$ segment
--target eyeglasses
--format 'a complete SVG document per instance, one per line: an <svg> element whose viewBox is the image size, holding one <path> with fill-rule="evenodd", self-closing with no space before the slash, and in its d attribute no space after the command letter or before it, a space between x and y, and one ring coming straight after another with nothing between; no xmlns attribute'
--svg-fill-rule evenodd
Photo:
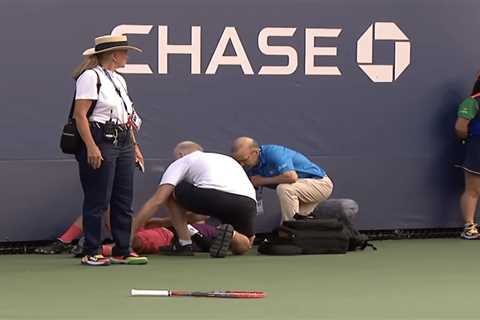
<svg viewBox="0 0 480 320"><path fill-rule="evenodd" d="M252 157L253 153L254 152L250 152L249 154L241 158L236 155L234 155L234 157L237 161L238 162L243 166L245 165L248 160Z"/></svg>
<svg viewBox="0 0 480 320"><path fill-rule="evenodd" d="M245 156L240 158L238 154L239 154L238 150L236 153L233 149L232 152L233 158L237 160L241 165L244 165L246 161L248 161L256 151L260 151L257 149L253 149L249 151L248 155Z"/></svg>

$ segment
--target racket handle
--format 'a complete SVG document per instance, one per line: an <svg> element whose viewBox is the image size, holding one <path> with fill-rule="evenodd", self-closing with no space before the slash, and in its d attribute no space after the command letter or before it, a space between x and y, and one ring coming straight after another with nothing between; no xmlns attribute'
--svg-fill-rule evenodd
<svg viewBox="0 0 480 320"><path fill-rule="evenodd" d="M170 291L166 290L145 290L131 289L130 292L130 296L149 296L166 297L170 296Z"/></svg>

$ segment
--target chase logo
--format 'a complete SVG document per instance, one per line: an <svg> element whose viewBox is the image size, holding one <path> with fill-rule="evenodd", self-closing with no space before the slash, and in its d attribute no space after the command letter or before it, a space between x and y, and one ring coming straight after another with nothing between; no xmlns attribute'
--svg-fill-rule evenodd
<svg viewBox="0 0 480 320"><path fill-rule="evenodd" d="M411 44L408 38L394 22L376 22L369 27L357 42L357 61L360 67L373 82L392 82L397 79L406 69L410 63ZM373 49L373 44L375 40L388 40L395 41L395 51L393 64L384 65L374 64L373 61L374 54Z"/></svg>
<svg viewBox="0 0 480 320"><path fill-rule="evenodd" d="M325 57L337 57L337 50L344 50L343 46L323 46L316 43L323 39L327 39L331 42L341 37L343 28L311 28L281 27L265 27L259 31L257 38L257 50L265 56L282 56L286 57L286 63L278 65L262 65L254 71L251 61L252 55L246 50L236 27L232 26L225 27L212 53L203 51L205 38L202 34L202 26L191 26L190 36L191 40L187 43L172 43L167 25L158 25L158 51L157 70L158 74L169 74L169 58L176 54L190 57L191 74L215 75L225 66L237 66L243 75L260 75L287 76L297 72L301 69L306 76L343 76L343 70L334 62L324 64L320 58ZM400 76L410 64L410 57L411 45L408 38L394 22L375 22L360 37L357 42L357 62L359 66L373 82L392 82ZM394 63L386 65L374 63L374 41L387 41L394 41L395 52L394 57ZM112 30L112 34L136 34L149 35L154 25L118 25ZM269 43L271 39L283 39L287 41L298 33L303 33L304 47L300 50L291 45L276 45ZM139 74L150 74L154 72L149 64L128 64L120 71L124 73ZM235 52L231 55L225 55L229 43ZM298 61L303 58L303 69ZM208 65L205 70L201 65Z"/></svg>

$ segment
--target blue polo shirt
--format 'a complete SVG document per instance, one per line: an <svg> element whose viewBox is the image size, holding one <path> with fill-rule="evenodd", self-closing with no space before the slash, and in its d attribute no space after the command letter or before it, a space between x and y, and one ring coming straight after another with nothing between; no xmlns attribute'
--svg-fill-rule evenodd
<svg viewBox="0 0 480 320"><path fill-rule="evenodd" d="M262 145L260 148L260 156L259 163L254 167L247 170L247 174L250 176L260 175L258 176L268 177L277 176L289 171L295 171L299 178L322 178L326 175L326 171L308 159L307 157L300 153L283 146L275 145Z"/></svg>

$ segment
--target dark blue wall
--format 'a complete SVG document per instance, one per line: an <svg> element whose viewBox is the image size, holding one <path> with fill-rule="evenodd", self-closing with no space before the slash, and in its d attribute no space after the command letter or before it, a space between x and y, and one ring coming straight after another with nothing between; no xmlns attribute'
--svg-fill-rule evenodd
<svg viewBox="0 0 480 320"><path fill-rule="evenodd" d="M190 0L160 1L25 1L18 0L0 2L1 53L0 58L0 90L2 97L0 168L0 240L34 240L54 237L79 214L82 199L75 161L59 152L58 139L73 92L72 70L81 60L81 52L91 46L94 37L111 32L116 25L154 25L149 35L129 35L131 42L143 48L144 54L131 54L131 63L148 63L154 72L148 75L126 74L129 90L144 120L140 138L147 161L146 175L137 174L136 208L155 190L157 181L165 167L172 159L172 149L179 140L190 139L203 143L208 150L228 152L233 137L250 134L262 143L284 144L305 153L327 169L335 184L335 197L351 197L360 203L359 227L372 229L387 228L444 227L456 226L460 223L457 200L462 184L461 173L452 167L455 145L452 129L457 105L468 94L476 76L480 47L474 44L479 31L478 12L480 3L470 0L446 1L412 0L258 1L196 1ZM375 22L394 22L408 38L411 45L410 64L395 82L373 83L356 63L357 39ZM189 43L191 26L202 26L202 75L190 75L190 58L186 56L170 57L168 75L157 74L158 25L168 25L170 43ZM261 65L286 65L286 57L265 56L258 50L257 35L265 27L296 27L293 37L272 39L271 44L293 46L298 53L298 69L293 75L257 75ZM245 76L239 66L220 66L215 76L203 74L226 26L235 26L255 73ZM337 65L343 74L339 76L304 75L305 28L342 28L339 38L318 39L316 46L337 46L337 57L318 57L315 62L320 65ZM394 41L374 41L374 64L392 64L394 59ZM268 213L259 218L258 231L270 230L279 220L278 207L272 196L267 198Z"/></svg>

